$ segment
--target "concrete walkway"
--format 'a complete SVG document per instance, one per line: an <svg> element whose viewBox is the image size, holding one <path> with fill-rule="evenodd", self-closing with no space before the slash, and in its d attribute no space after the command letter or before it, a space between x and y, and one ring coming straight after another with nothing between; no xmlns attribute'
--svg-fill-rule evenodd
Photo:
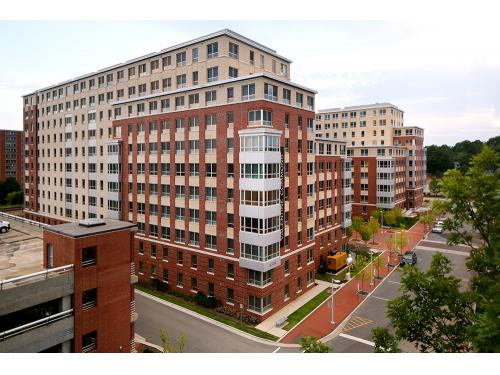
<svg viewBox="0 0 500 375"><path fill-rule="evenodd" d="M299 297L259 324L256 328L274 335L280 338L286 335L290 331L283 330L282 328L276 327L276 323L280 318L287 317L319 294L327 288L331 286L331 284L327 282L320 280L315 280L316 286L306 292Z"/></svg>

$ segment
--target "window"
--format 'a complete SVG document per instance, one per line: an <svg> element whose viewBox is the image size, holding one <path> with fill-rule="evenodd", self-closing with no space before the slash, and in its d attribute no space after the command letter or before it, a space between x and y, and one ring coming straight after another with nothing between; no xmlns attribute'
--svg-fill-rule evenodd
<svg viewBox="0 0 500 375"><path fill-rule="evenodd" d="M255 84L249 84L245 85L242 85L242 100L250 100L255 99Z"/></svg>
<svg viewBox="0 0 500 375"><path fill-rule="evenodd" d="M186 64L186 52L181 52L176 54L176 65L178 66L182 66Z"/></svg>
<svg viewBox="0 0 500 375"><path fill-rule="evenodd" d="M214 58L218 56L218 42L214 42L207 45L207 58L209 59Z"/></svg>
<svg viewBox="0 0 500 375"><path fill-rule="evenodd" d="M278 87L267 83L265 83L264 86L264 98L269 100L276 101L277 101L277 95Z"/></svg>
<svg viewBox="0 0 500 375"><path fill-rule="evenodd" d="M97 249L96 245L91 247L87 247L82 249L82 267L86 267L90 266L95 265L97 261L96 256L97 258Z"/></svg>
<svg viewBox="0 0 500 375"><path fill-rule="evenodd" d="M239 53L239 47L237 44L230 42L229 43L229 56L233 58L238 59Z"/></svg>
<svg viewBox="0 0 500 375"><path fill-rule="evenodd" d="M207 69L207 81L209 82L213 82L218 80L218 67L216 66L217 67L212 67Z"/></svg>
<svg viewBox="0 0 500 375"><path fill-rule="evenodd" d="M205 247L209 249L216 249L216 244L217 246L216 240L216 236L210 235L206 234L208 235L205 235Z"/></svg>
<svg viewBox="0 0 500 375"><path fill-rule="evenodd" d="M230 263L228 263L227 266L227 276L225 277L232 279L234 279L234 265Z"/></svg>
<svg viewBox="0 0 500 375"><path fill-rule="evenodd" d="M199 57L198 48L193 48L192 51L192 61L193 63L198 62Z"/></svg>
<svg viewBox="0 0 500 375"><path fill-rule="evenodd" d="M226 297L227 303L232 304L234 303L234 290L232 288L228 288Z"/></svg>
<svg viewBox="0 0 500 375"><path fill-rule="evenodd" d="M187 74L177 75L176 80L177 88L181 88L186 87L186 83L187 79L186 80L186 75Z"/></svg>
<svg viewBox="0 0 500 375"><path fill-rule="evenodd" d="M206 187L205 190L205 196L207 201L215 201L216 199L216 188L210 187Z"/></svg>
<svg viewBox="0 0 500 375"><path fill-rule="evenodd" d="M191 281L191 290L196 291L198 290L197 283L197 278L193 278L192 276Z"/></svg>
<svg viewBox="0 0 500 375"><path fill-rule="evenodd" d="M207 272L212 273L214 273L215 269L214 263L215 263L213 258L209 258L208 261L208 267Z"/></svg>
<svg viewBox="0 0 500 375"><path fill-rule="evenodd" d="M250 284L260 286L264 286L272 282L272 270L265 272L256 271L249 269L248 272L248 284Z"/></svg>
<svg viewBox="0 0 500 375"><path fill-rule="evenodd" d="M232 78L237 78L238 76L238 70L237 68L229 67L229 77Z"/></svg>
<svg viewBox="0 0 500 375"><path fill-rule="evenodd" d="M208 285L208 293L207 293L209 297L214 297L214 284L209 282Z"/></svg>
<svg viewBox="0 0 500 375"><path fill-rule="evenodd" d="M217 97L217 91L215 90L210 90L212 91L208 91L205 93L205 97L206 105L211 105L216 103Z"/></svg>
<svg viewBox="0 0 500 375"><path fill-rule="evenodd" d="M286 104L290 105L291 103L291 90L284 88L283 89L283 98L282 100L284 104Z"/></svg>
<svg viewBox="0 0 500 375"><path fill-rule="evenodd" d="M248 309L255 312L260 313L264 313L271 309L272 309L272 301L271 294L267 296L262 298L261 297L257 297L250 295L248 298Z"/></svg>
<svg viewBox="0 0 500 375"><path fill-rule="evenodd" d="M196 269L198 264L197 261L197 255L193 255L195 254L191 255L191 268L192 268Z"/></svg>
<svg viewBox="0 0 500 375"><path fill-rule="evenodd" d="M183 275L182 273L178 273L177 276L177 287L182 288L183 288Z"/></svg>
<svg viewBox="0 0 500 375"><path fill-rule="evenodd" d="M217 164L213 163L207 163L206 166L206 177L216 177L217 173Z"/></svg>
<svg viewBox="0 0 500 375"><path fill-rule="evenodd" d="M183 265L183 252L181 251L177 251L177 264L179 265Z"/></svg>

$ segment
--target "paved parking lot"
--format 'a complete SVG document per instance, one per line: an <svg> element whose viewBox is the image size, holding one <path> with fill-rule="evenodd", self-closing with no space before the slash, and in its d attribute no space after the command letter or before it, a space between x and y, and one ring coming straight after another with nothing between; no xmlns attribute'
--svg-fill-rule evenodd
<svg viewBox="0 0 500 375"><path fill-rule="evenodd" d="M372 329L377 326L387 327L391 324L386 316L386 304L390 300L402 294L399 290L401 273L399 267L376 288L372 295L368 296L366 300L354 311L351 317L346 323L340 335L329 341L328 344L337 352L352 352L356 353L365 352L373 352ZM419 269L428 270L433 254L438 251L444 254L451 262L453 266L452 274L462 280L462 287L465 288L468 284L470 276L464 263L469 252L464 249L456 250L452 247L439 248L430 246L431 242L423 240L419 243L415 249L418 260L416 265ZM399 347L406 352L415 352L413 345L407 342L402 342Z"/></svg>

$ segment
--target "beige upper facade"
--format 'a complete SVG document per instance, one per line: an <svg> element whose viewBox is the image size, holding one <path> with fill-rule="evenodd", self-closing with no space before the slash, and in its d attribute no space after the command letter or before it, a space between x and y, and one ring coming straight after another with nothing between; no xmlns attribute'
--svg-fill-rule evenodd
<svg viewBox="0 0 500 375"><path fill-rule="evenodd" d="M392 129L403 127L404 112L397 107L389 103L376 103L376 104L353 106L349 107L318 110L316 117L316 136L323 138L329 138L337 140L345 141L348 147L357 146L379 146L392 145L393 133Z"/></svg>
<svg viewBox="0 0 500 375"><path fill-rule="evenodd" d="M78 219L89 217L107 217L108 165L108 144L113 138L111 121L125 117L133 117L162 111L165 104L169 100L169 111L183 110L228 103L235 101L264 99L314 110L314 91L294 84L290 82L290 60L277 54L271 49L227 29L119 64L23 96L25 109L32 105L38 105L38 211L45 216ZM255 95L244 97L242 91L244 85L254 83ZM229 97L228 86L234 86L234 98ZM25 177L29 175L28 159L26 158Z"/></svg>

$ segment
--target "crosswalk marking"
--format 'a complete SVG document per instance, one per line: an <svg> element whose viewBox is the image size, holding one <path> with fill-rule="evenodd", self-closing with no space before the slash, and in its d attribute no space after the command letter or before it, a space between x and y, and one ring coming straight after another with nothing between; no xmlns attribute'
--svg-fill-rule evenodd
<svg viewBox="0 0 500 375"><path fill-rule="evenodd" d="M345 326L343 327L342 332L347 332L356 328L372 323L373 321L369 319L363 317L357 316L353 316Z"/></svg>
<svg viewBox="0 0 500 375"><path fill-rule="evenodd" d="M339 336L342 337L356 341L373 347L375 346L374 342L369 341L364 339L349 335L342 333L340 333Z"/></svg>
<svg viewBox="0 0 500 375"><path fill-rule="evenodd" d="M371 297L385 301L389 301L390 300L385 298L372 295Z"/></svg>

